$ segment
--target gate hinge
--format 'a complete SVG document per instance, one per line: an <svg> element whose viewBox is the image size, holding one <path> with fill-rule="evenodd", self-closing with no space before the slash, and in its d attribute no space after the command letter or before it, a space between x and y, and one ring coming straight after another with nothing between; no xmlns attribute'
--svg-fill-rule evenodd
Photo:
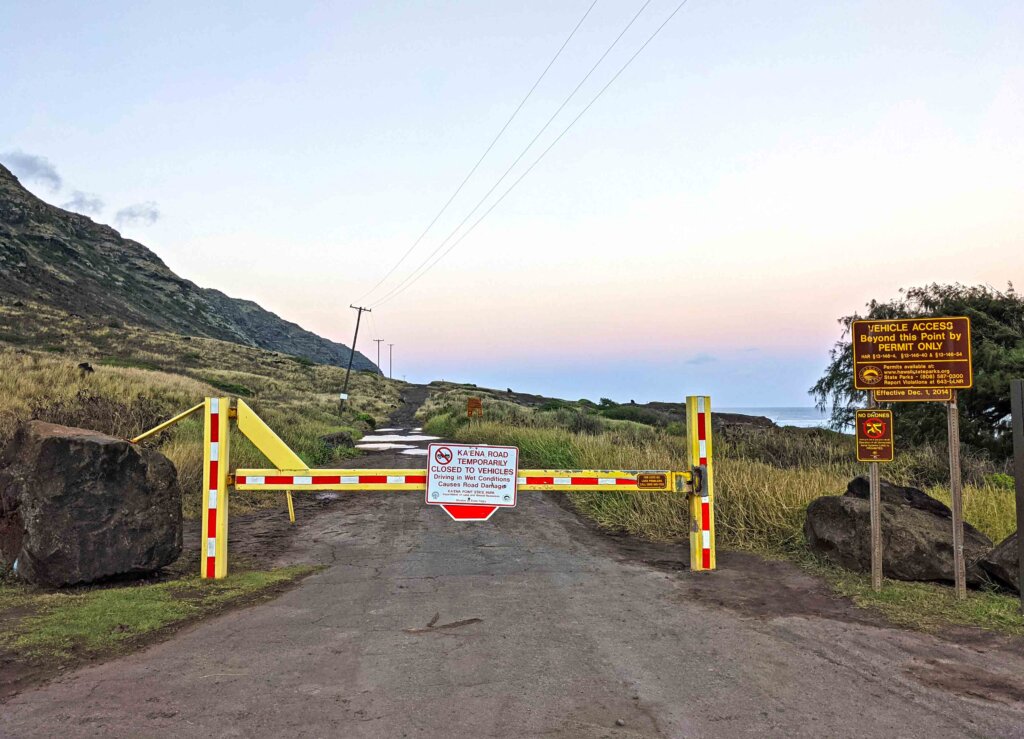
<svg viewBox="0 0 1024 739"><path fill-rule="evenodd" d="M692 469L691 477L692 483L691 492L695 495L700 495L703 490L703 483L705 471L705 466L697 466Z"/></svg>

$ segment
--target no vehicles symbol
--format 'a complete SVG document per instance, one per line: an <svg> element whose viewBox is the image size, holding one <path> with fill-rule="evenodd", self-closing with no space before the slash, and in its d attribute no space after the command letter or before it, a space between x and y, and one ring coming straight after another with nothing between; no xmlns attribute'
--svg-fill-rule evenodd
<svg viewBox="0 0 1024 739"><path fill-rule="evenodd" d="M436 462L440 465L447 465L451 463L453 456L452 451L447 447L441 447L435 450L434 457Z"/></svg>

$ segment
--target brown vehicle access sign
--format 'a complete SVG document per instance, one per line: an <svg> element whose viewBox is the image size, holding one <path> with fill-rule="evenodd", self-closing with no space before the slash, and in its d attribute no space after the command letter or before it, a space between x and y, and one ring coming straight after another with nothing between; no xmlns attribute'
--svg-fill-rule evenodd
<svg viewBox="0 0 1024 739"><path fill-rule="evenodd" d="M919 389L936 388L953 390L970 388L973 384L971 360L970 321L965 317L944 317L854 321L852 325L854 385L857 390Z"/></svg>
<svg viewBox="0 0 1024 739"><path fill-rule="evenodd" d="M894 446L892 422L893 415L891 410L873 409L862 409L856 411L856 427L857 461L864 462L891 462L894 457Z"/></svg>
<svg viewBox="0 0 1024 739"><path fill-rule="evenodd" d="M953 390L948 388L905 388L891 389L877 389L872 392L876 402L950 402L953 398Z"/></svg>

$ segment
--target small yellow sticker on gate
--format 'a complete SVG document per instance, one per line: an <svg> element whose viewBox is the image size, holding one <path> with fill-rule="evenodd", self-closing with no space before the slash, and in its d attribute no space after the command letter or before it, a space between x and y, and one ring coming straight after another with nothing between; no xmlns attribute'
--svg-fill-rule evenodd
<svg viewBox="0 0 1024 739"><path fill-rule="evenodd" d="M668 479L666 474L662 473L643 473L637 475L637 488L640 490L665 490L668 486Z"/></svg>

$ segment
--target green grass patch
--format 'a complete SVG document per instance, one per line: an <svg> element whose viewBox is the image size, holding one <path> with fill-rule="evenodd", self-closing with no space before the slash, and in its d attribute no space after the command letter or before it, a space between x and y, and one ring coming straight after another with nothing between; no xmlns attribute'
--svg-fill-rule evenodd
<svg viewBox="0 0 1024 739"><path fill-rule="evenodd" d="M215 388L231 395L235 395L247 397L254 395L254 391L245 385L213 377L205 376L200 376L197 378Z"/></svg>
<svg viewBox="0 0 1024 739"><path fill-rule="evenodd" d="M888 620L900 625L929 632L936 632L951 625L977 627L1016 636L1024 635L1024 616L1020 611L1020 602L1017 597L989 590L969 591L967 599L963 601L956 600L953 588L942 584L910 582L884 579L882 589L876 593L872 588L869 575L844 570L807 555L798 559L798 563L806 570L823 578L838 594L851 598L858 606L875 609L885 615Z"/></svg>
<svg viewBox="0 0 1024 739"><path fill-rule="evenodd" d="M294 566L267 571L240 572L222 580L204 581L197 576L166 582L118 585L68 592L43 592L18 583L0 583L0 620L6 627L0 635L0 647L24 657L53 660L89 657L116 651L119 647L166 627L206 615L231 604L269 594L276 588L310 574L317 568L307 566ZM27 614L18 618L19 611Z"/></svg>
<svg viewBox="0 0 1024 739"><path fill-rule="evenodd" d="M153 371L157 371L160 369L155 363L124 357L105 357L98 360L99 364L105 366L129 368L141 369Z"/></svg>

